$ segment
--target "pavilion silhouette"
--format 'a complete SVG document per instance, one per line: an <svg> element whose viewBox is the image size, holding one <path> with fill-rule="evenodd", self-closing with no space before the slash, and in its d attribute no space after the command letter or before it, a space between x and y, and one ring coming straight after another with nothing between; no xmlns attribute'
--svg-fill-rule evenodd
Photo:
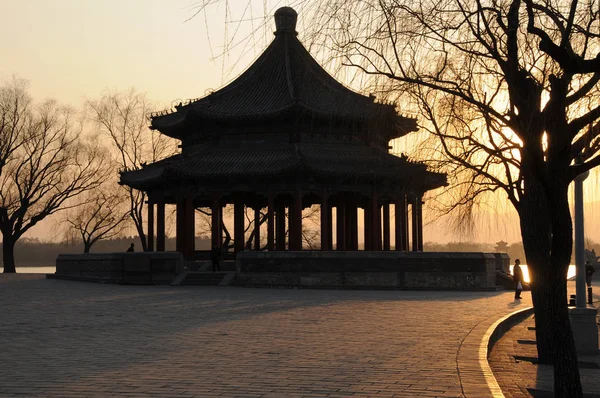
<svg viewBox="0 0 600 398"><path fill-rule="evenodd" d="M181 153L135 170L121 172L121 183L146 192L149 198L148 213L149 250L165 251L165 204L176 204L177 248L189 260L194 259L195 209L203 207L212 209L212 245L221 246L223 241L222 221L224 205L234 204L234 237L235 253L244 250L244 209L253 208L256 231L253 250L261 250L259 221L262 208L267 212L267 250L272 251L302 251L302 210L315 204L321 205L321 250L334 250L333 208L336 214L335 249L349 251L358 249L358 208L364 209L365 250L410 250L408 208L411 207L412 250L422 250L422 196L427 191L447 184L445 175L429 171L425 165L388 153L389 141L417 130L416 120L398 115L395 105L376 102L375 97L361 95L345 87L328 74L312 57L297 38L296 25L297 13L288 6L275 12L275 39L255 62L233 82L203 98L177 105L174 111L157 113L152 116L151 128L181 141ZM390 205L395 205L395 241L392 247L390 228ZM156 247L153 238L156 205ZM289 218L289 236L286 232L286 218Z"/></svg>

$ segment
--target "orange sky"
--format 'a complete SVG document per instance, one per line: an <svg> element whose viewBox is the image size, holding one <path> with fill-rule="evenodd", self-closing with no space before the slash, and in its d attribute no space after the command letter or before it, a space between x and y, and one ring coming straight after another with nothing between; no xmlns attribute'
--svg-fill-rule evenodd
<svg viewBox="0 0 600 398"><path fill-rule="evenodd" d="M97 98L106 90L123 90L134 87L162 106L167 107L174 101L204 96L207 90L218 88L244 70L271 40L270 32L274 29L271 21L262 26L263 1L257 2L261 15L252 15L253 10L246 8L247 0L229 1L228 20L244 19L248 21L240 26L236 23L225 24L225 2L186 22L193 14L198 0L0 0L0 55L0 80L6 80L15 75L30 80L30 94L37 100L54 97L62 103L78 107L87 99ZM501 203L495 207L498 214L483 212L477 233L470 237L455 236L442 224L436 223L426 226L425 241L469 240L494 242L502 239L509 242L520 240L518 226L514 215L506 215L510 208ZM586 235L600 242L600 198L597 193L598 177L596 173L587 182L588 199L597 201L586 206ZM51 221L33 229L29 235L47 239L55 238ZM289 1L269 2L271 10L293 3ZM224 42L234 49L222 56ZM395 149L410 153L411 149L398 144ZM302 40L302 14L298 29ZM252 29L262 32L251 36Z"/></svg>

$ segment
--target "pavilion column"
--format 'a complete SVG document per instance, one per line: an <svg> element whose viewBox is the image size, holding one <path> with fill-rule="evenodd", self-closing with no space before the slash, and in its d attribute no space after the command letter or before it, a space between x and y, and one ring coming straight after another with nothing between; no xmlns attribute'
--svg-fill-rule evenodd
<svg viewBox="0 0 600 398"><path fill-rule="evenodd" d="M377 231L376 229L377 237L376 245L378 251L382 251L383 250L382 243L382 206L377 205L377 210Z"/></svg>
<svg viewBox="0 0 600 398"><path fill-rule="evenodd" d="M281 201L282 199L280 198L280 202L276 204L276 226L276 250L281 251L286 251L286 208L285 204Z"/></svg>
<svg viewBox="0 0 600 398"><path fill-rule="evenodd" d="M290 209L290 250L297 251L302 250L302 194L299 190L294 193L293 203Z"/></svg>
<svg viewBox="0 0 600 398"><path fill-rule="evenodd" d="M325 192L323 192L321 203L320 215L321 221L321 250L324 251L331 250L331 224L331 217L332 212L328 202L328 194Z"/></svg>
<svg viewBox="0 0 600 398"><path fill-rule="evenodd" d="M370 213L372 231L371 234L372 242L371 246L371 250L376 251L381 250L381 215L378 203L378 195L374 192L370 199Z"/></svg>
<svg viewBox="0 0 600 398"><path fill-rule="evenodd" d="M274 193L269 191L267 201L268 199L267 220L267 251L275 251L275 206Z"/></svg>
<svg viewBox="0 0 600 398"><path fill-rule="evenodd" d="M363 221L364 229L364 251L372 251L372 220L370 203L367 203L364 208L364 223Z"/></svg>
<svg viewBox="0 0 600 398"><path fill-rule="evenodd" d="M184 238L186 247L186 258L193 261L195 252L195 211L193 199L194 199L192 191L188 191L186 195L185 202L185 225L186 225Z"/></svg>
<svg viewBox="0 0 600 398"><path fill-rule="evenodd" d="M419 244L418 241L418 207L417 203L418 199L417 197L411 197L411 210L412 218L411 222L412 226L412 251L418 251Z"/></svg>
<svg viewBox="0 0 600 398"><path fill-rule="evenodd" d="M260 251L261 249L260 224L260 211L261 209L257 202L255 209L254 210L254 250L256 251Z"/></svg>
<svg viewBox="0 0 600 398"><path fill-rule="evenodd" d="M185 225L186 221L185 214L185 198L179 194L176 198L176 251L177 251L185 255L186 254L185 239Z"/></svg>
<svg viewBox="0 0 600 398"><path fill-rule="evenodd" d="M211 214L212 212L211 221L212 226L211 231L211 243L212 247L222 247L222 228L221 224L222 220L222 210L219 193L214 193L212 199L212 203Z"/></svg>
<svg viewBox="0 0 600 398"><path fill-rule="evenodd" d="M244 250L245 245L244 222L244 203L241 198L236 198L234 202L234 252L237 253Z"/></svg>
<svg viewBox="0 0 600 398"><path fill-rule="evenodd" d="M404 251L408 250L408 235L407 230L408 226L407 209L407 203L405 194L403 194L395 201L395 221L396 251Z"/></svg>
<svg viewBox="0 0 600 398"><path fill-rule="evenodd" d="M337 250L341 251L345 251L347 249L346 244L346 222L345 218L346 214L346 205L343 199L340 198L336 208L336 228Z"/></svg>
<svg viewBox="0 0 600 398"><path fill-rule="evenodd" d="M417 237L418 235L418 251L423 251L423 224L422 205L423 201L422 200L422 196L418 196L417 199L417 207L418 211L417 218L418 227L417 225L418 232Z"/></svg>
<svg viewBox="0 0 600 398"><path fill-rule="evenodd" d="M157 246L156 250L161 252L165 251L165 202L163 197L157 203L157 218L156 222Z"/></svg>
<svg viewBox="0 0 600 398"><path fill-rule="evenodd" d="M147 206L148 206L147 211L147 248L149 252L154 252L154 203L148 199Z"/></svg>
<svg viewBox="0 0 600 398"><path fill-rule="evenodd" d="M346 207L346 250L358 250L358 227L357 204L357 200L353 197L347 202Z"/></svg>
<svg viewBox="0 0 600 398"><path fill-rule="evenodd" d="M390 206L388 202L383 205L383 251L387 251L391 250L390 235Z"/></svg>

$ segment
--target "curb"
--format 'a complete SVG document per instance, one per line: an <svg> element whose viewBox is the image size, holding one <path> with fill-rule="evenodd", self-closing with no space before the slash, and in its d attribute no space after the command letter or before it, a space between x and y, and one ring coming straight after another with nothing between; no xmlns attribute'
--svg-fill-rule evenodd
<svg viewBox="0 0 600 398"><path fill-rule="evenodd" d="M528 307L513 312L501 318L487 322L485 321L473 328L462 344L457 357L457 365L464 397L482 398L484 397L497 398L503 398L505 397L488 363L488 355L494 345L502 336L507 331L513 326L533 313L533 307Z"/></svg>
<svg viewBox="0 0 600 398"><path fill-rule="evenodd" d="M534 313L534 307L529 307L514 312L503 317L493 324L488 330L489 334L487 332L484 337L484 341L487 337L487 344L486 363L487 361L487 357L495 344L508 330Z"/></svg>

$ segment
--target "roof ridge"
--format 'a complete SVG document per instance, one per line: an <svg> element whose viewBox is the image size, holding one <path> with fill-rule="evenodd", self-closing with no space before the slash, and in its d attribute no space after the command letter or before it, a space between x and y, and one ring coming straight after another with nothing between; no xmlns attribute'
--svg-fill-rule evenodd
<svg viewBox="0 0 600 398"><path fill-rule="evenodd" d="M284 54L286 74L286 79L287 83L288 91L293 102L296 103L296 99L293 79L291 67L291 63L289 47L289 43L288 38L291 36L288 34L283 35L284 45ZM298 41L297 37L292 35L292 40ZM276 40L280 38L278 37Z"/></svg>

